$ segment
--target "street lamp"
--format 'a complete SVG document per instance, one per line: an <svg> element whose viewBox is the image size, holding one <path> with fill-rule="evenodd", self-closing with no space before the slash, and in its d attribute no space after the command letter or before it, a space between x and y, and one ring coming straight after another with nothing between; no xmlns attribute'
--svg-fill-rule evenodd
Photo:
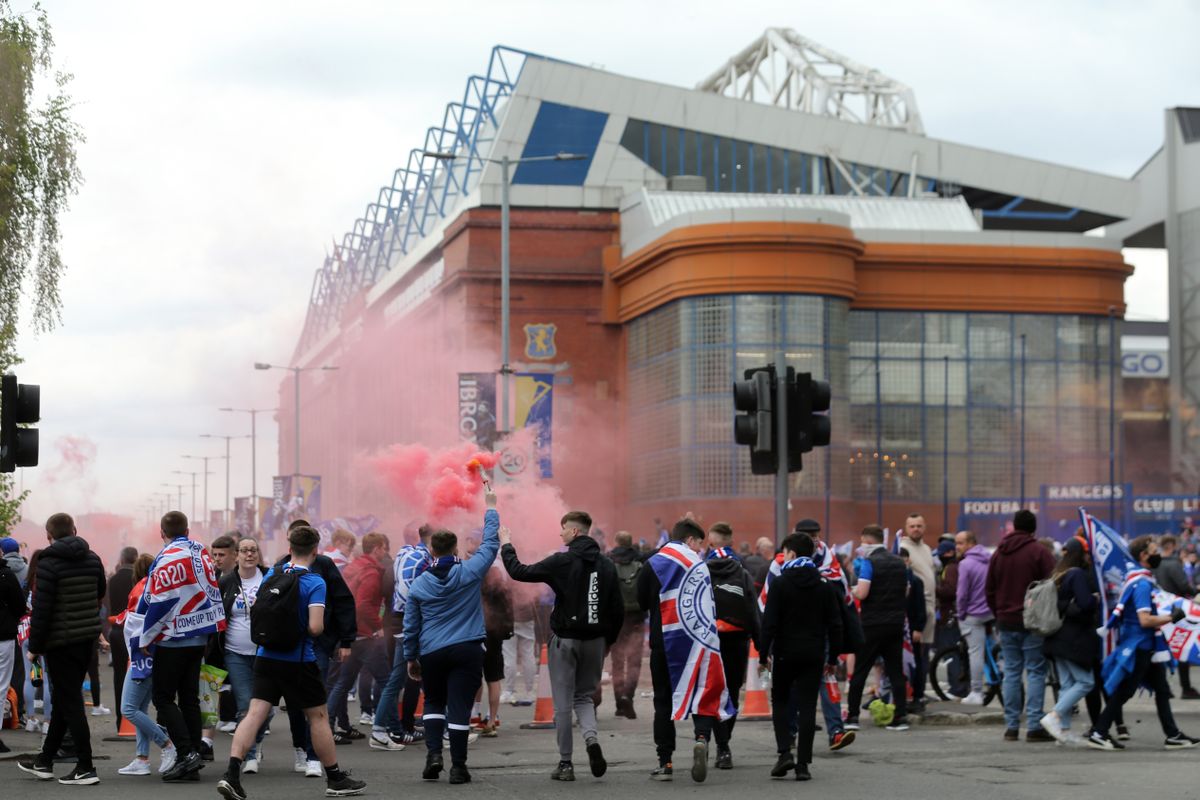
<svg viewBox="0 0 1200 800"><path fill-rule="evenodd" d="M182 475L190 475L192 479L191 491L192 507L192 512L191 519L193 523L196 519L196 478L199 473L194 471L178 470L173 470L172 473Z"/></svg>
<svg viewBox="0 0 1200 800"><path fill-rule="evenodd" d="M246 413L250 414L251 422L251 432L249 435L251 439L252 483L252 502L257 508L256 475L257 471L256 464L256 414L272 411L276 411L278 409L249 409L224 407L218 410L225 412Z"/></svg>
<svg viewBox="0 0 1200 800"><path fill-rule="evenodd" d="M254 369L262 371L273 369L287 370L293 372L295 397L294 404L294 425L295 429L294 460L294 474L298 476L300 471L300 373L307 371L336 371L339 367L326 365L314 367L286 367L260 362L254 362Z"/></svg>
<svg viewBox="0 0 1200 800"><path fill-rule="evenodd" d="M233 438L251 438L250 434L237 436L226 435L200 434L200 438L219 439L224 439L226 443L226 453L224 457L226 461L225 500L223 511L223 520L226 528L231 527L230 484L230 443Z"/></svg>
<svg viewBox="0 0 1200 800"><path fill-rule="evenodd" d="M208 488L208 475L213 474L209 472L208 467L209 460L213 460L228 459L228 454L225 456L206 456L186 455L181 456L186 459L203 461L204 489L203 499L204 523L207 528L209 521Z"/></svg>
<svg viewBox="0 0 1200 800"><path fill-rule="evenodd" d="M510 198L510 166L525 163L556 161L575 161L590 158L585 154L559 152L553 155L524 157L514 159L504 156L498 159L490 158L479 158L483 162L497 164L501 167L501 363L501 432L508 433L511 427L509 421L509 376L512 372L509 362L510 358ZM444 161L452 161L463 157L457 154L432 151L422 151L422 156Z"/></svg>
<svg viewBox="0 0 1200 800"><path fill-rule="evenodd" d="M178 493L177 507L180 511L182 508L182 492L186 485L187 484L176 484L164 482L161 485L165 487L176 488ZM168 492L167 496L169 504L170 496L172 496Z"/></svg>

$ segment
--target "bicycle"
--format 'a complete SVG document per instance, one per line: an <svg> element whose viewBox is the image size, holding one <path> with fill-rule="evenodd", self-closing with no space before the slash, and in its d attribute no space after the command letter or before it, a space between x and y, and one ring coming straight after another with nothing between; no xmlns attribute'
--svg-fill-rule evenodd
<svg viewBox="0 0 1200 800"><path fill-rule="evenodd" d="M929 668L929 679L936 695L943 701L959 700L970 692L969 650L965 637L960 637L957 643L938 650L931 660ZM989 646L984 649L983 690L984 706L997 697L1002 697L1003 670L1000 644L989 637Z"/></svg>
<svg viewBox="0 0 1200 800"><path fill-rule="evenodd" d="M929 665L929 679L936 694L942 701L959 700L970 692L969 650L966 639L962 636L957 643L943 648L934 655ZM1001 644L993 639L989 630L988 646L984 648L985 660L983 674L983 705L987 705L996 697L1003 703L1003 661ZM1046 658L1045 686L1049 688L1056 702L1059 695L1060 687L1055 661L1051 658Z"/></svg>

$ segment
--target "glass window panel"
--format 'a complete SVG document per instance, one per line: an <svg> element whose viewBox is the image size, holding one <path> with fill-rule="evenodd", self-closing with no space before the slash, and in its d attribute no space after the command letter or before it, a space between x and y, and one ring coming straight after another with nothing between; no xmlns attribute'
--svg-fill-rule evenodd
<svg viewBox="0 0 1200 800"><path fill-rule="evenodd" d="M698 155L697 153L698 174L705 176L707 191L717 191L716 177L714 167L715 140L711 135L700 133L697 137Z"/></svg>
<svg viewBox="0 0 1200 800"><path fill-rule="evenodd" d="M769 152L769 168L770 192L778 194L789 192L788 180L790 177L787 167L788 152L772 148Z"/></svg>
<svg viewBox="0 0 1200 800"><path fill-rule="evenodd" d="M1008 361L994 360L972 360L970 364L970 402L974 405L1011 405L1014 394L1012 362Z"/></svg>
<svg viewBox="0 0 1200 800"><path fill-rule="evenodd" d="M820 345L825 339L825 301L822 297L793 295L786 298L786 341L788 345L801 344Z"/></svg>
<svg viewBox="0 0 1200 800"><path fill-rule="evenodd" d="M1052 362L1027 362L1025 368L1025 403L1029 406L1054 407L1057 397L1056 384L1056 377L1057 365ZM1018 404L1020 401L1020 378L1018 374ZM1018 364L1018 373L1020 368Z"/></svg>
<svg viewBox="0 0 1200 800"><path fill-rule="evenodd" d="M739 346L746 344L768 344L774 349L775 343L779 341L779 333L784 297L777 295L740 295L735 299L736 339Z"/></svg>
<svg viewBox="0 0 1200 800"><path fill-rule="evenodd" d="M664 175L672 176L680 174L681 140L681 131L673 127L666 127L663 132L665 153L664 170Z"/></svg>
<svg viewBox="0 0 1200 800"><path fill-rule="evenodd" d="M873 406L877 397L876 386L875 361L864 359L849 359L849 395L851 403L856 406L865 405Z"/></svg>
<svg viewBox="0 0 1200 800"><path fill-rule="evenodd" d="M970 354L972 358L981 358L1012 357L1011 317L1007 315L993 314L972 314L969 321Z"/></svg>
<svg viewBox="0 0 1200 800"><path fill-rule="evenodd" d="M692 393L699 395L710 394L730 395L733 377L731 371L731 351L725 348L705 349L693 351L693 374Z"/></svg>
<svg viewBox="0 0 1200 800"><path fill-rule="evenodd" d="M943 405L947 403L952 406L963 406L967 399L966 362L940 359L930 359L925 361L925 400L931 407Z"/></svg>
<svg viewBox="0 0 1200 800"><path fill-rule="evenodd" d="M622 146L640 159L644 158L645 124L642 120L629 119L624 130L621 141Z"/></svg>
<svg viewBox="0 0 1200 800"><path fill-rule="evenodd" d="M880 393L884 403L894 402L919 403L922 399L922 363L915 359L897 360L879 360L880 378Z"/></svg>
<svg viewBox="0 0 1200 800"><path fill-rule="evenodd" d="M810 192L806 170L806 164L802 154L797 152L788 151L787 155L788 161L788 185L785 191L797 194L805 194Z"/></svg>
<svg viewBox="0 0 1200 800"><path fill-rule="evenodd" d="M656 124L648 124L647 148L648 162L652 168L661 173L666 174L662 156L664 131L663 126Z"/></svg>
<svg viewBox="0 0 1200 800"><path fill-rule="evenodd" d="M734 451L722 448L703 448L695 451L690 460L692 479L692 493L701 496L728 496L734 493Z"/></svg>
<svg viewBox="0 0 1200 800"><path fill-rule="evenodd" d="M970 449L977 451L1009 452L1017 445L1016 431L1014 423L1015 416L1011 409L973 408L970 413L969 432Z"/></svg>
<svg viewBox="0 0 1200 800"><path fill-rule="evenodd" d="M752 170L753 183L749 187L751 192L766 193L771 192L775 189L771 182L771 174L768 162L768 155L771 149L764 145L753 146Z"/></svg>
<svg viewBox="0 0 1200 800"><path fill-rule="evenodd" d="M695 306L695 335L694 340L696 344L728 344L732 339L731 316L733 300L730 296L699 297L693 301Z"/></svg>
<svg viewBox="0 0 1200 800"><path fill-rule="evenodd" d="M933 358L944 356L955 358L966 357L966 314L925 313L924 327L926 347L926 357Z"/></svg>
<svg viewBox="0 0 1200 800"><path fill-rule="evenodd" d="M698 155L700 151L698 139L699 134L694 131L685 131L684 145L683 150L683 159L682 174L695 175L703 175L702 165L699 162Z"/></svg>
<svg viewBox="0 0 1200 800"><path fill-rule="evenodd" d="M1021 355L1021 335L1025 334L1025 356L1027 360L1051 360L1055 358L1056 349L1055 344L1055 317L1050 315L1017 315L1014 319L1015 336L1013 357L1019 359Z"/></svg>
<svg viewBox="0 0 1200 800"><path fill-rule="evenodd" d="M868 356L874 357L877 352L876 321L877 313L872 311L850 311L848 315L849 331L849 348L851 357Z"/></svg>

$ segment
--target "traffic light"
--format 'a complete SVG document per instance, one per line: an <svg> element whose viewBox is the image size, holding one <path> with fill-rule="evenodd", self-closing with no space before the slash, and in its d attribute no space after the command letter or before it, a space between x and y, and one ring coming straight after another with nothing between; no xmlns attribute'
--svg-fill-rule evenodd
<svg viewBox="0 0 1200 800"><path fill-rule="evenodd" d="M733 386L734 402L736 411L745 412L734 417L734 435L736 443L751 446L751 466L753 474L775 474L777 462L776 455L774 413L775 373L773 367L746 369L743 381L736 381Z"/></svg>
<svg viewBox="0 0 1200 800"><path fill-rule="evenodd" d="M794 383L789 385L788 400L788 427L789 451L795 453L810 452L815 447L829 446L831 438L831 421L828 415L821 413L830 410L831 388L829 383L813 379L810 373L801 373L796 375Z"/></svg>
<svg viewBox="0 0 1200 800"><path fill-rule="evenodd" d="M16 375L7 374L0 377L0 472L13 472L18 467L29 467L38 465L39 434L37 428L17 427L37 422L40 417L40 386L19 384Z"/></svg>

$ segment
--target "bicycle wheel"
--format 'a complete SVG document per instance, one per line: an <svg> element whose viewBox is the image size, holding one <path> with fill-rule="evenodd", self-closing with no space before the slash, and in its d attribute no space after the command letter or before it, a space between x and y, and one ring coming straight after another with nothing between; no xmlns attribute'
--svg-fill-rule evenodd
<svg viewBox="0 0 1200 800"><path fill-rule="evenodd" d="M936 695L943 701L957 700L969 693L969 680L964 680L964 676L969 676L966 654L961 646L953 645L938 650L929 664L929 679Z"/></svg>
<svg viewBox="0 0 1200 800"><path fill-rule="evenodd" d="M1002 686L1003 682L1003 663L1001 646L997 643L993 643L990 648L991 656L990 663L985 665L984 676L984 706L988 705L994 699L998 697L1003 704Z"/></svg>

